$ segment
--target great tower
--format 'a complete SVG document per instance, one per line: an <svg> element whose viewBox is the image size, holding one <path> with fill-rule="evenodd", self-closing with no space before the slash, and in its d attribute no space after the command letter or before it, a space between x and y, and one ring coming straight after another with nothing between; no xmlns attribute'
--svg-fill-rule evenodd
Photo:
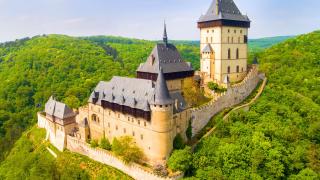
<svg viewBox="0 0 320 180"><path fill-rule="evenodd" d="M205 82L213 81L220 84L223 83L224 79L229 78L231 82L237 82L243 80L247 73L248 47L248 30L250 27L250 21L248 17L242 14L236 5L233 0L214 0L206 14L201 16L198 22L198 27L201 33L200 45L201 55L200 61L201 70L201 74Z"/></svg>

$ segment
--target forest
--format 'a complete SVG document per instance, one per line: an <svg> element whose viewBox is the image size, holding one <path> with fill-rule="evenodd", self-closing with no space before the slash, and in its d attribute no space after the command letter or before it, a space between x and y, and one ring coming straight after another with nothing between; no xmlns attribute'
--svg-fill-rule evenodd
<svg viewBox="0 0 320 180"><path fill-rule="evenodd" d="M269 81L266 89L259 101L247 112L240 112L232 115L227 123L222 123L221 118L216 117L211 120L219 125L217 131L211 136L203 140L196 148L195 153L187 157L192 158L186 172L189 179L299 179L309 177L319 177L320 169L320 118L320 89L320 32L314 32L287 40L270 48L264 49L279 41L270 40L270 45L265 43L266 39L251 45L252 53L259 57L260 68L268 77ZM102 36L78 38L60 35L44 35L0 44L0 179L33 179L39 172L43 171L43 179L50 179L65 176L76 177L80 179L93 179L91 171L71 163L68 158L81 158L83 162L90 161L67 152L63 155L67 159L54 161L41 146L36 143L30 134L42 134L33 127L36 122L36 112L42 110L46 101L52 94L72 107L78 107L85 104L91 91L100 80L109 80L113 75L124 76L134 76L136 68L145 61L156 42L126 38ZM195 69L199 68L199 53L198 42L178 41L172 41L178 48L185 60L192 62ZM58 171L61 163L70 164L75 171L62 174ZM115 180L125 176L116 170L110 178ZM18 167L14 162L22 162ZM94 167L102 168L95 163ZM18 151L24 152L20 156ZM9 175L13 171L17 172Z"/></svg>

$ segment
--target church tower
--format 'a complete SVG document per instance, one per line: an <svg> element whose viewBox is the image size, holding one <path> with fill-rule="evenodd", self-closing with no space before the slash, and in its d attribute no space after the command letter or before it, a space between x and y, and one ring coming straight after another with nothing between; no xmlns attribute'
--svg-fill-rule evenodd
<svg viewBox="0 0 320 180"><path fill-rule="evenodd" d="M200 30L201 35L200 44L201 57L200 59L201 73L205 83L212 81L222 84L227 75L231 83L243 80L247 73L248 45L248 28L250 28L250 21L248 17L240 12L233 0L214 0L206 14L201 16L198 22L198 27Z"/></svg>

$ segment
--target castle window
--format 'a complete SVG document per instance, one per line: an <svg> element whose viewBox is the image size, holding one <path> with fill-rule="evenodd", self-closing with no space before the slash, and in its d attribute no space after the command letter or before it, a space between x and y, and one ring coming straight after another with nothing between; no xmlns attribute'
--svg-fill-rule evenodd
<svg viewBox="0 0 320 180"><path fill-rule="evenodd" d="M207 33L209 33L209 30L207 30Z"/></svg>
<svg viewBox="0 0 320 180"><path fill-rule="evenodd" d="M132 135L133 136L135 136L135 132L133 130Z"/></svg>
<svg viewBox="0 0 320 180"><path fill-rule="evenodd" d="M120 114L118 114L118 118L120 118Z"/></svg>
<svg viewBox="0 0 320 180"><path fill-rule="evenodd" d="M206 43L208 43L208 37L206 37Z"/></svg>
<svg viewBox="0 0 320 180"><path fill-rule="evenodd" d="M231 59L231 49L229 47L228 52L228 59Z"/></svg>
<svg viewBox="0 0 320 180"><path fill-rule="evenodd" d="M146 122L144 122L144 126L146 127Z"/></svg>
<svg viewBox="0 0 320 180"><path fill-rule="evenodd" d="M228 33L230 33L230 29L228 29Z"/></svg>
<svg viewBox="0 0 320 180"><path fill-rule="evenodd" d="M239 49L237 47L236 54L236 59L239 59Z"/></svg>
<svg viewBox="0 0 320 180"><path fill-rule="evenodd" d="M227 71L229 75L230 73L230 66L228 66Z"/></svg>
<svg viewBox="0 0 320 180"><path fill-rule="evenodd" d="M140 136L140 137L142 141L144 137L142 133Z"/></svg>
<svg viewBox="0 0 320 180"><path fill-rule="evenodd" d="M212 33L214 33L214 30L212 30Z"/></svg>
<svg viewBox="0 0 320 180"><path fill-rule="evenodd" d="M109 116L111 116L111 111L109 111Z"/></svg>
<svg viewBox="0 0 320 180"><path fill-rule="evenodd" d="M116 124L116 130L118 130L118 126Z"/></svg>
<svg viewBox="0 0 320 180"><path fill-rule="evenodd" d="M161 108L164 106L160 105L160 109Z"/></svg>
<svg viewBox="0 0 320 180"><path fill-rule="evenodd" d="M242 66L242 71L243 73L244 69Z"/></svg>
<svg viewBox="0 0 320 180"><path fill-rule="evenodd" d="M237 73L239 73L239 66L237 66L236 69Z"/></svg>
<svg viewBox="0 0 320 180"><path fill-rule="evenodd" d="M231 41L233 42L231 43L234 43L234 39L233 36Z"/></svg>
<svg viewBox="0 0 320 180"><path fill-rule="evenodd" d="M140 120L138 120L138 124L140 125Z"/></svg>
<svg viewBox="0 0 320 180"><path fill-rule="evenodd" d="M108 123L108 127L110 128L110 123Z"/></svg>
<svg viewBox="0 0 320 180"><path fill-rule="evenodd" d="M242 42L241 41L239 36L238 39L238 43Z"/></svg>
<svg viewBox="0 0 320 180"><path fill-rule="evenodd" d="M228 37L228 43L230 43L230 37Z"/></svg>
<svg viewBox="0 0 320 180"><path fill-rule="evenodd" d="M128 117L128 121L130 121L130 117Z"/></svg>
<svg viewBox="0 0 320 180"><path fill-rule="evenodd" d="M211 43L213 43L213 37L211 37Z"/></svg>
<svg viewBox="0 0 320 180"><path fill-rule="evenodd" d="M241 35L243 32L241 29L240 31Z"/></svg>
<svg viewBox="0 0 320 180"><path fill-rule="evenodd" d="M234 30L234 33L236 33L236 30Z"/></svg>
<svg viewBox="0 0 320 180"><path fill-rule="evenodd" d="M98 119L96 114L92 114L92 121L97 122L97 118Z"/></svg>
<svg viewBox="0 0 320 180"><path fill-rule="evenodd" d="M123 132L126 133L126 129L124 127Z"/></svg>
<svg viewBox="0 0 320 180"><path fill-rule="evenodd" d="M244 43L247 43L248 41L248 36L246 35L244 35Z"/></svg>

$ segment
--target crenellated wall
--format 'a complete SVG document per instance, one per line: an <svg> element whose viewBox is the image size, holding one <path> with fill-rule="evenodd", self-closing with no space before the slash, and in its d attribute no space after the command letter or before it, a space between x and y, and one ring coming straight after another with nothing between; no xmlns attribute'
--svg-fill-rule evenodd
<svg viewBox="0 0 320 180"><path fill-rule="evenodd" d="M228 91L221 95L214 98L213 100L206 104L197 108L194 108L190 110L192 122L192 133L194 137L197 134L207 125L211 118L219 112L228 107L231 107L235 105L239 104L247 98L257 86L260 80L258 73L258 69L255 65L249 72L248 74L242 82L234 85L228 88Z"/></svg>
<svg viewBox="0 0 320 180"><path fill-rule="evenodd" d="M126 164L122 161L113 155L109 152L101 149L95 148L91 148L90 145L75 138L71 136L67 136L67 147L70 151L78 153L86 156L94 160L102 163L116 168L122 171L135 179L144 180L174 180L179 179L183 177L183 174L180 173L175 175L171 177L164 178L156 175L149 171L143 167L137 164L132 163L130 164Z"/></svg>

